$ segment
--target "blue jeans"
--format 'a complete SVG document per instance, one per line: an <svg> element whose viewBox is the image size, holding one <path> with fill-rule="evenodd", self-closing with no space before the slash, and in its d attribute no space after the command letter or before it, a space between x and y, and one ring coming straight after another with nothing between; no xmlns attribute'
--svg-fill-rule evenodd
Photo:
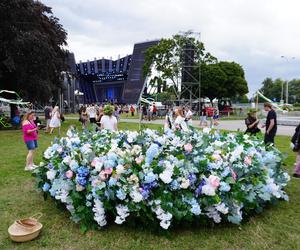
<svg viewBox="0 0 300 250"><path fill-rule="evenodd" d="M38 147L37 140L28 140L30 141L26 141L25 143L27 147L28 150L33 150L37 148Z"/></svg>

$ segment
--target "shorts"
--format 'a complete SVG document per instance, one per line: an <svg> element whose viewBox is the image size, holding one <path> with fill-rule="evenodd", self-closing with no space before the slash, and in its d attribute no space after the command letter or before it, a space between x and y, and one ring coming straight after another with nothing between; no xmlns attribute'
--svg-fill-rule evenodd
<svg viewBox="0 0 300 250"><path fill-rule="evenodd" d="M38 146L37 140L28 140L30 141L26 141L25 143L27 147L28 150L33 150L37 148Z"/></svg>

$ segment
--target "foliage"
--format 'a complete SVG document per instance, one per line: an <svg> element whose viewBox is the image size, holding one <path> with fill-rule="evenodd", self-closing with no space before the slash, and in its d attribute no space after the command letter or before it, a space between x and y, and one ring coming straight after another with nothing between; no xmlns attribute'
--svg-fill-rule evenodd
<svg viewBox="0 0 300 250"><path fill-rule="evenodd" d="M184 49L187 43L193 45L191 46L195 48L194 59L195 64L204 63L209 63L216 62L216 58L209 53L205 51L204 44L192 36L192 32L188 31L183 34L177 34L172 37L167 39L163 38L157 45L151 47L145 52L144 75L151 76L150 81L152 85L159 84L165 81L169 82L171 81L178 99L180 97L179 88L182 71L182 57ZM158 72L159 76L153 76L153 71Z"/></svg>
<svg viewBox="0 0 300 250"><path fill-rule="evenodd" d="M54 142L44 153L44 160L35 171L38 187L65 206L69 210L73 221L81 223L83 230L96 223L103 228L108 222L110 218L114 218L116 224L122 224L126 221L137 220L144 224L159 225L164 229L168 229L170 225L185 221L190 222L212 220L215 224L224 221L239 224L245 216L262 211L267 204L273 203L278 199L289 199L283 189L289 179L289 175L281 169L282 155L276 148L270 147L267 151L261 139L251 138L247 135L227 133L222 135L209 129L187 133L173 132L162 134L146 128L142 133L123 131L114 133L104 130L97 133L87 131L83 133L79 133L74 130L69 130L66 137Z"/></svg>
<svg viewBox="0 0 300 250"><path fill-rule="evenodd" d="M186 93L180 93L180 85L182 76L183 62L182 57L186 44L190 44L195 48L194 61L194 66L191 73L194 82L199 82L199 67L201 67L200 71L201 83L201 95L210 98L211 100L215 98L230 98L238 96L242 96L248 93L248 88L243 69L240 65L234 62L218 62L217 58L213 57L210 53L205 51L204 44L195 38L191 36L192 32L187 32L183 34L178 34L169 39L161 39L157 45L150 48L146 51L145 55L144 74L150 76L150 85L159 90L162 88L160 86L166 81L172 85L177 98L189 98L189 96L185 96ZM198 84L192 88L193 93L198 93ZM153 75L155 71L158 75Z"/></svg>
<svg viewBox="0 0 300 250"><path fill-rule="evenodd" d="M234 62L221 61L217 63L211 64L201 64L201 86L203 95L207 97L211 100L215 98L219 99L224 98L237 98L238 96L242 96L248 93L248 87L247 83L245 79L244 72L242 66Z"/></svg>
<svg viewBox="0 0 300 250"><path fill-rule="evenodd" d="M67 34L57 19L52 13L51 8L46 6L39 1L29 0L2 0L0 3L0 28L1 32L0 41L0 74L1 88L18 91L23 98L32 101L48 101L51 96L55 93L60 85L60 72L66 69L65 60L67 53L62 47L66 44L66 38Z"/></svg>

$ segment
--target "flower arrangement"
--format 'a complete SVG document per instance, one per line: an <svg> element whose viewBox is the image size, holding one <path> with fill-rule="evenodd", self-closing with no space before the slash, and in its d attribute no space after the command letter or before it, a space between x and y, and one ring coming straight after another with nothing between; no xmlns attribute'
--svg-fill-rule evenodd
<svg viewBox="0 0 300 250"><path fill-rule="evenodd" d="M226 133L222 134L209 129L197 130L187 133L170 131L164 134L148 129L141 132L124 131L112 132L105 130L96 132L87 131L80 133L72 129L67 132L67 136L55 141L44 153L44 160L35 171L38 188L64 205L71 215L72 220L80 223L85 227L92 225L105 226L112 218L116 224L121 224L132 219L139 219L145 223L159 224L163 229L168 229L171 224L187 221L196 221L211 220L216 223L223 221L238 224L247 216L255 212L260 212L267 205L280 199L289 200L284 188L289 180L289 176L282 168L282 155L275 147L266 148L261 140L242 134Z"/></svg>

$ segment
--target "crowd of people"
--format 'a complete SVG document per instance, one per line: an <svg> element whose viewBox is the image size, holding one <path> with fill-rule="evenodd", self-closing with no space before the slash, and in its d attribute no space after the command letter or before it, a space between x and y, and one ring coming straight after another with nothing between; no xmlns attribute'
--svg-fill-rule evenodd
<svg viewBox="0 0 300 250"><path fill-rule="evenodd" d="M113 131L118 131L118 121L122 112L127 118L129 115L134 116L137 109L134 105L99 105L91 104L81 106L79 110L79 120L85 130L88 123L96 125L97 130L102 129L107 129ZM275 111L270 103L264 103L264 109L267 113L266 121L262 125L258 117L257 110L253 109L249 111L246 120L245 118L246 129L245 133L252 135L256 135L261 132L261 128L265 128L264 141L266 145L270 144L274 144L274 140L277 130L277 117ZM23 138L28 150L25 170L33 170L36 166L33 161L34 153L38 145L38 131L41 126L41 121L35 115L34 111L30 111L23 116L22 126L23 134ZM180 106L175 109L169 107L166 113L164 125L164 130L181 130L185 132L189 131L193 125L193 118L194 114L189 106ZM47 105L44 110L45 118L45 133L53 133L56 128L58 131L60 135L61 122L65 119L60 111L58 106L52 107ZM200 111L200 126L207 126L208 122L207 118L210 118L210 126L218 125L219 114L217 109L212 109L202 108ZM297 154L295 171L293 176L300 179L300 125L299 123L291 140L293 149ZM154 104L145 106L141 106L140 110L143 119L152 120L157 113L157 109Z"/></svg>

